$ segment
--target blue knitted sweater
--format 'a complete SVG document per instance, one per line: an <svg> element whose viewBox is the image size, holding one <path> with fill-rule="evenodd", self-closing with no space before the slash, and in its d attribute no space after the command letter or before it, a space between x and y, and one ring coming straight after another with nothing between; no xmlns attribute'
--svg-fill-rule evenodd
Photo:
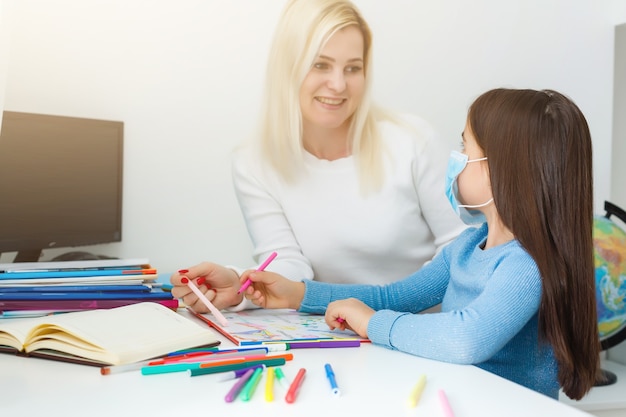
<svg viewBox="0 0 626 417"><path fill-rule="evenodd" d="M478 228L470 228L442 250L432 261L416 272L400 281L385 286L323 283L304 279L306 291L299 311L323 314L329 302L352 297L361 300L376 311L368 325L368 336L372 343L426 358L460 364L471 364L554 398L558 398L557 365L551 345L538 339L538 311L542 289L540 276L535 262L516 240L486 250L480 249L487 237L487 223ZM429 314L414 314L440 303L442 312Z"/></svg>

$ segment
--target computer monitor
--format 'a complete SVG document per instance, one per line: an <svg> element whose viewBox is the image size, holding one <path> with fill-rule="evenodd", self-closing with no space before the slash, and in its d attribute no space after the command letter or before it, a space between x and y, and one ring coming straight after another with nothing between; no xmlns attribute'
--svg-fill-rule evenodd
<svg viewBox="0 0 626 417"><path fill-rule="evenodd" d="M44 249L72 247L122 241L123 135L123 122L5 111L0 132L0 252L18 252L13 262L29 262L38 261Z"/></svg>

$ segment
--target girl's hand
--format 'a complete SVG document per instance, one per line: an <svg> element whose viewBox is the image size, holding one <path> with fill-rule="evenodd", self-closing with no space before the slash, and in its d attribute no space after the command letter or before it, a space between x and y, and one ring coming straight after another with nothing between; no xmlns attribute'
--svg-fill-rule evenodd
<svg viewBox="0 0 626 417"><path fill-rule="evenodd" d="M240 279L240 284L243 284L248 278L253 282L245 291L245 297L253 302L254 304L264 308L270 308L274 309L283 308L299 309L301 303L304 296L305 284L301 282L294 282L276 273L264 271L248 270L243 273Z"/></svg>
<svg viewBox="0 0 626 417"><path fill-rule="evenodd" d="M182 283L181 279L185 277L192 281L219 310L239 304L243 299L243 295L237 293L239 286L239 277L235 271L217 264L208 262L204 262L187 269L183 269L171 275L170 281L174 287L172 289L172 295L177 298L182 299L183 303L199 313L205 313L209 312L208 308L198 298L187 285Z"/></svg>
<svg viewBox="0 0 626 417"><path fill-rule="evenodd" d="M368 337L367 330L369 322L375 311L361 301L353 298L335 301L329 304L326 311L325 318L326 322L331 329L339 329L343 330L348 329L352 330L360 336L366 338Z"/></svg>

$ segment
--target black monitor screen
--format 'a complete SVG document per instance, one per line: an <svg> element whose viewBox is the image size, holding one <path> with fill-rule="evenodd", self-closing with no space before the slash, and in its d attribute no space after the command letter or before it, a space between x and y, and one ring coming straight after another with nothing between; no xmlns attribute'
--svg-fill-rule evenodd
<svg viewBox="0 0 626 417"><path fill-rule="evenodd" d="M15 261L37 261L42 249L69 247L121 241L122 212L123 122L4 111L0 134L0 252L18 252Z"/></svg>

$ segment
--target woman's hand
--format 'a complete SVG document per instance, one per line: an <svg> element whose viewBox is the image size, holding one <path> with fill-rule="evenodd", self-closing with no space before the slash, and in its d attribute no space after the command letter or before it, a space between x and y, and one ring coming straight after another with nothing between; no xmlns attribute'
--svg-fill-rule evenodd
<svg viewBox="0 0 626 417"><path fill-rule="evenodd" d="M276 273L264 271L248 270L241 275L240 282L242 285L248 278L253 282L245 291L245 295L247 299L251 300L254 304L264 308L270 308L274 309L283 308L299 309L301 303L304 296L305 286L304 282L294 282Z"/></svg>
<svg viewBox="0 0 626 417"><path fill-rule="evenodd" d="M204 262L187 269L183 269L171 275L170 281L173 286L172 295L177 298L182 299L183 303L191 308L198 313L206 313L210 311L204 304L192 291L187 284L182 284L181 279L185 277L192 281L207 298L210 301L214 304L216 308L221 309L237 305L243 300L243 294L237 294L240 281L235 271L217 264L208 262Z"/></svg>
<svg viewBox="0 0 626 417"><path fill-rule="evenodd" d="M368 337L367 330L369 322L375 311L361 301L353 298L335 301L330 303L327 308L325 316L325 321L331 329L339 329L343 330L348 329L352 330L360 336L366 338Z"/></svg>

